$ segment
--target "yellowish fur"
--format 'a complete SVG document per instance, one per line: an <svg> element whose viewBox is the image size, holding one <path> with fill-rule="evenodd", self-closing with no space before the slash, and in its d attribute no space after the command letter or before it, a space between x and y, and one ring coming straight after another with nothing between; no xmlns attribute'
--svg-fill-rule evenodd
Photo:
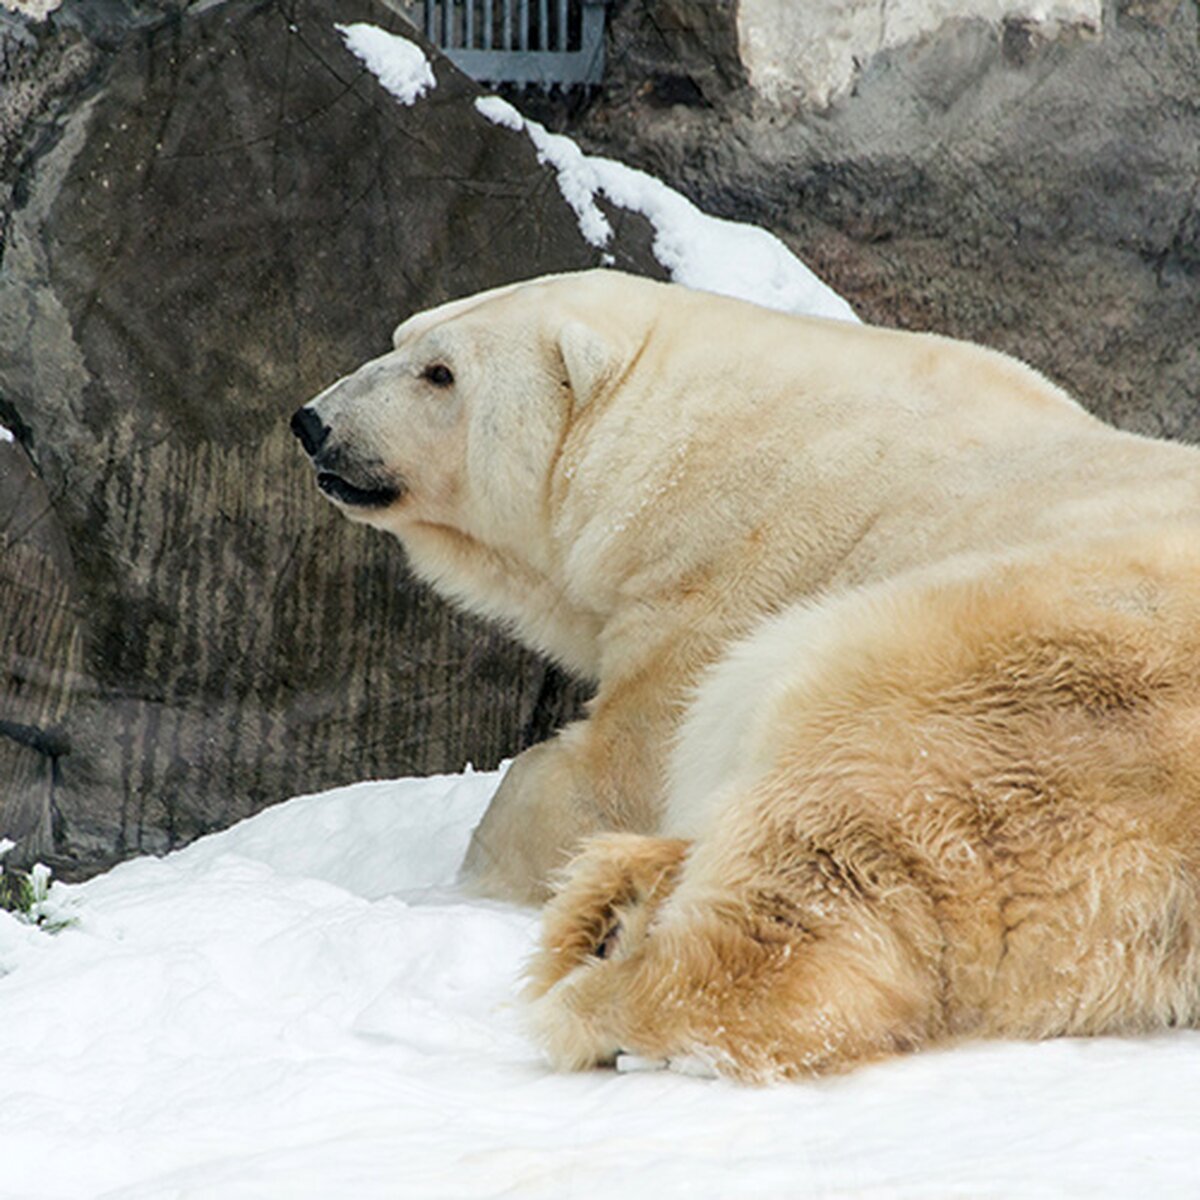
<svg viewBox="0 0 1200 1200"><path fill-rule="evenodd" d="M1186 526L1088 540L1072 549L919 574L842 599L836 638L814 661L806 656L804 614L785 615L748 644L774 659L780 687L745 697L739 720L758 767L711 817L679 868L679 840L608 837L587 844L547 911L542 947L529 972L534 1028L557 1066L578 1068L611 1060L619 1049L657 1058L696 1056L736 1078L757 1081L842 1070L873 1058L971 1036L1039 1038L1200 1025L1200 538ZM592 957L598 913L621 914L621 955ZM656 855L663 882L649 891L629 881L654 876ZM704 714L702 687L692 717Z"/></svg>

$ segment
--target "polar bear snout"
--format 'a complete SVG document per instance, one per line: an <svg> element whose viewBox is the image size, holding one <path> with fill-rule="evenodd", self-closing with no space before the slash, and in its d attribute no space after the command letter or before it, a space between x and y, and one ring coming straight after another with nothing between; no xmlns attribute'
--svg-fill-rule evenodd
<svg viewBox="0 0 1200 1200"><path fill-rule="evenodd" d="M290 428L310 457L316 456L321 447L328 438L330 429L311 407L305 406L297 410L291 418Z"/></svg>
<svg viewBox="0 0 1200 1200"><path fill-rule="evenodd" d="M311 459L317 472L316 485L330 499L344 506L361 509L379 509L389 506L403 495L406 488L375 460L367 460L354 453L331 437L332 429L311 406L303 406L293 416L289 427Z"/></svg>

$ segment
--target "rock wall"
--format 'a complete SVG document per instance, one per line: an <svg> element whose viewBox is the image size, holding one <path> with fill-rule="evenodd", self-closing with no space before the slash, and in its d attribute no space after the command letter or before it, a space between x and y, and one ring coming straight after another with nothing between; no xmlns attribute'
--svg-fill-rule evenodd
<svg viewBox="0 0 1200 1200"><path fill-rule="evenodd" d="M544 736L580 703L579 689L493 631L457 615L409 578L395 542L341 519L319 495L286 423L295 406L388 345L392 326L408 313L458 295L539 273L596 265L598 258L524 135L498 128L473 111L477 88L439 60L435 92L409 109L399 105L345 48L334 22L402 28L399 18L371 0L239 0L193 6L67 3L45 23L6 23L13 90L5 92L3 256L0 273L0 421L17 435L0 449L0 832L19 841L14 857L50 861L62 873L87 871L128 853L165 850L297 792L360 779L489 765ZM655 270L636 220L607 249L630 270Z"/></svg>

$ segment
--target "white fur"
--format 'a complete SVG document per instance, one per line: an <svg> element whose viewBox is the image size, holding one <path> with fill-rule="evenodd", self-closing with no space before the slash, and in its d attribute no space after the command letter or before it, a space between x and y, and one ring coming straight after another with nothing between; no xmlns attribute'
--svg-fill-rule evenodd
<svg viewBox="0 0 1200 1200"><path fill-rule="evenodd" d="M538 895L576 836L601 827L697 833L728 794L758 770L750 697L777 695L837 643L846 621L872 611L855 600L856 589L877 587L967 556L1004 562L1016 553L1049 554L1095 532L1198 519L1200 482L1196 451L1108 429L1034 370L1002 354L945 338L787 315L717 296L604 271L539 279L456 301L400 324L394 351L332 387L314 403L339 446L405 481L404 500L386 510L349 512L400 538L416 571L437 588L599 686L591 718L516 763L481 831L498 874L481 885L505 895ZM433 389L422 374L435 361L453 369L454 387ZM704 672L727 655L705 686L685 729L680 719ZM752 638L764 620L800 605ZM681 746L668 772L668 749Z"/></svg>

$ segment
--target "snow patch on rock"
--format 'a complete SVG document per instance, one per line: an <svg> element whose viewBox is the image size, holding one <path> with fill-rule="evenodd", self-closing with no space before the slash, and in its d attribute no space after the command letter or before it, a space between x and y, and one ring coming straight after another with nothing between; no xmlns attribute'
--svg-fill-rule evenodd
<svg viewBox="0 0 1200 1200"><path fill-rule="evenodd" d="M600 197L618 207L643 215L655 229L653 252L675 282L791 312L858 321L850 305L798 260L782 241L764 229L711 217L656 178L611 159L585 154L571 138L547 131L498 96L477 98L476 111L496 125L529 135L540 161L555 168L561 193L576 215L584 240L604 252L614 231L599 202ZM435 83L422 50L406 39L366 24L339 27L349 47L403 104L411 104ZM601 259L608 265L613 260L605 252Z"/></svg>
<svg viewBox="0 0 1200 1200"><path fill-rule="evenodd" d="M407 107L436 87L436 80L431 67L421 48L411 41L366 23L336 26L347 46L377 78L382 86L399 101Z"/></svg>
<svg viewBox="0 0 1200 1200"><path fill-rule="evenodd" d="M693 288L735 297L780 310L853 321L859 320L847 302L793 255L781 239L761 228L712 217L651 175L606 157L587 155L569 137L548 132L542 125L525 118L505 100L492 96L477 99L475 108L492 123L528 134L541 160L556 170L561 193L577 216L581 232L589 243L603 250L612 236L611 225L597 202L600 196L617 207L642 214L655 229L653 252L674 281Z"/></svg>

